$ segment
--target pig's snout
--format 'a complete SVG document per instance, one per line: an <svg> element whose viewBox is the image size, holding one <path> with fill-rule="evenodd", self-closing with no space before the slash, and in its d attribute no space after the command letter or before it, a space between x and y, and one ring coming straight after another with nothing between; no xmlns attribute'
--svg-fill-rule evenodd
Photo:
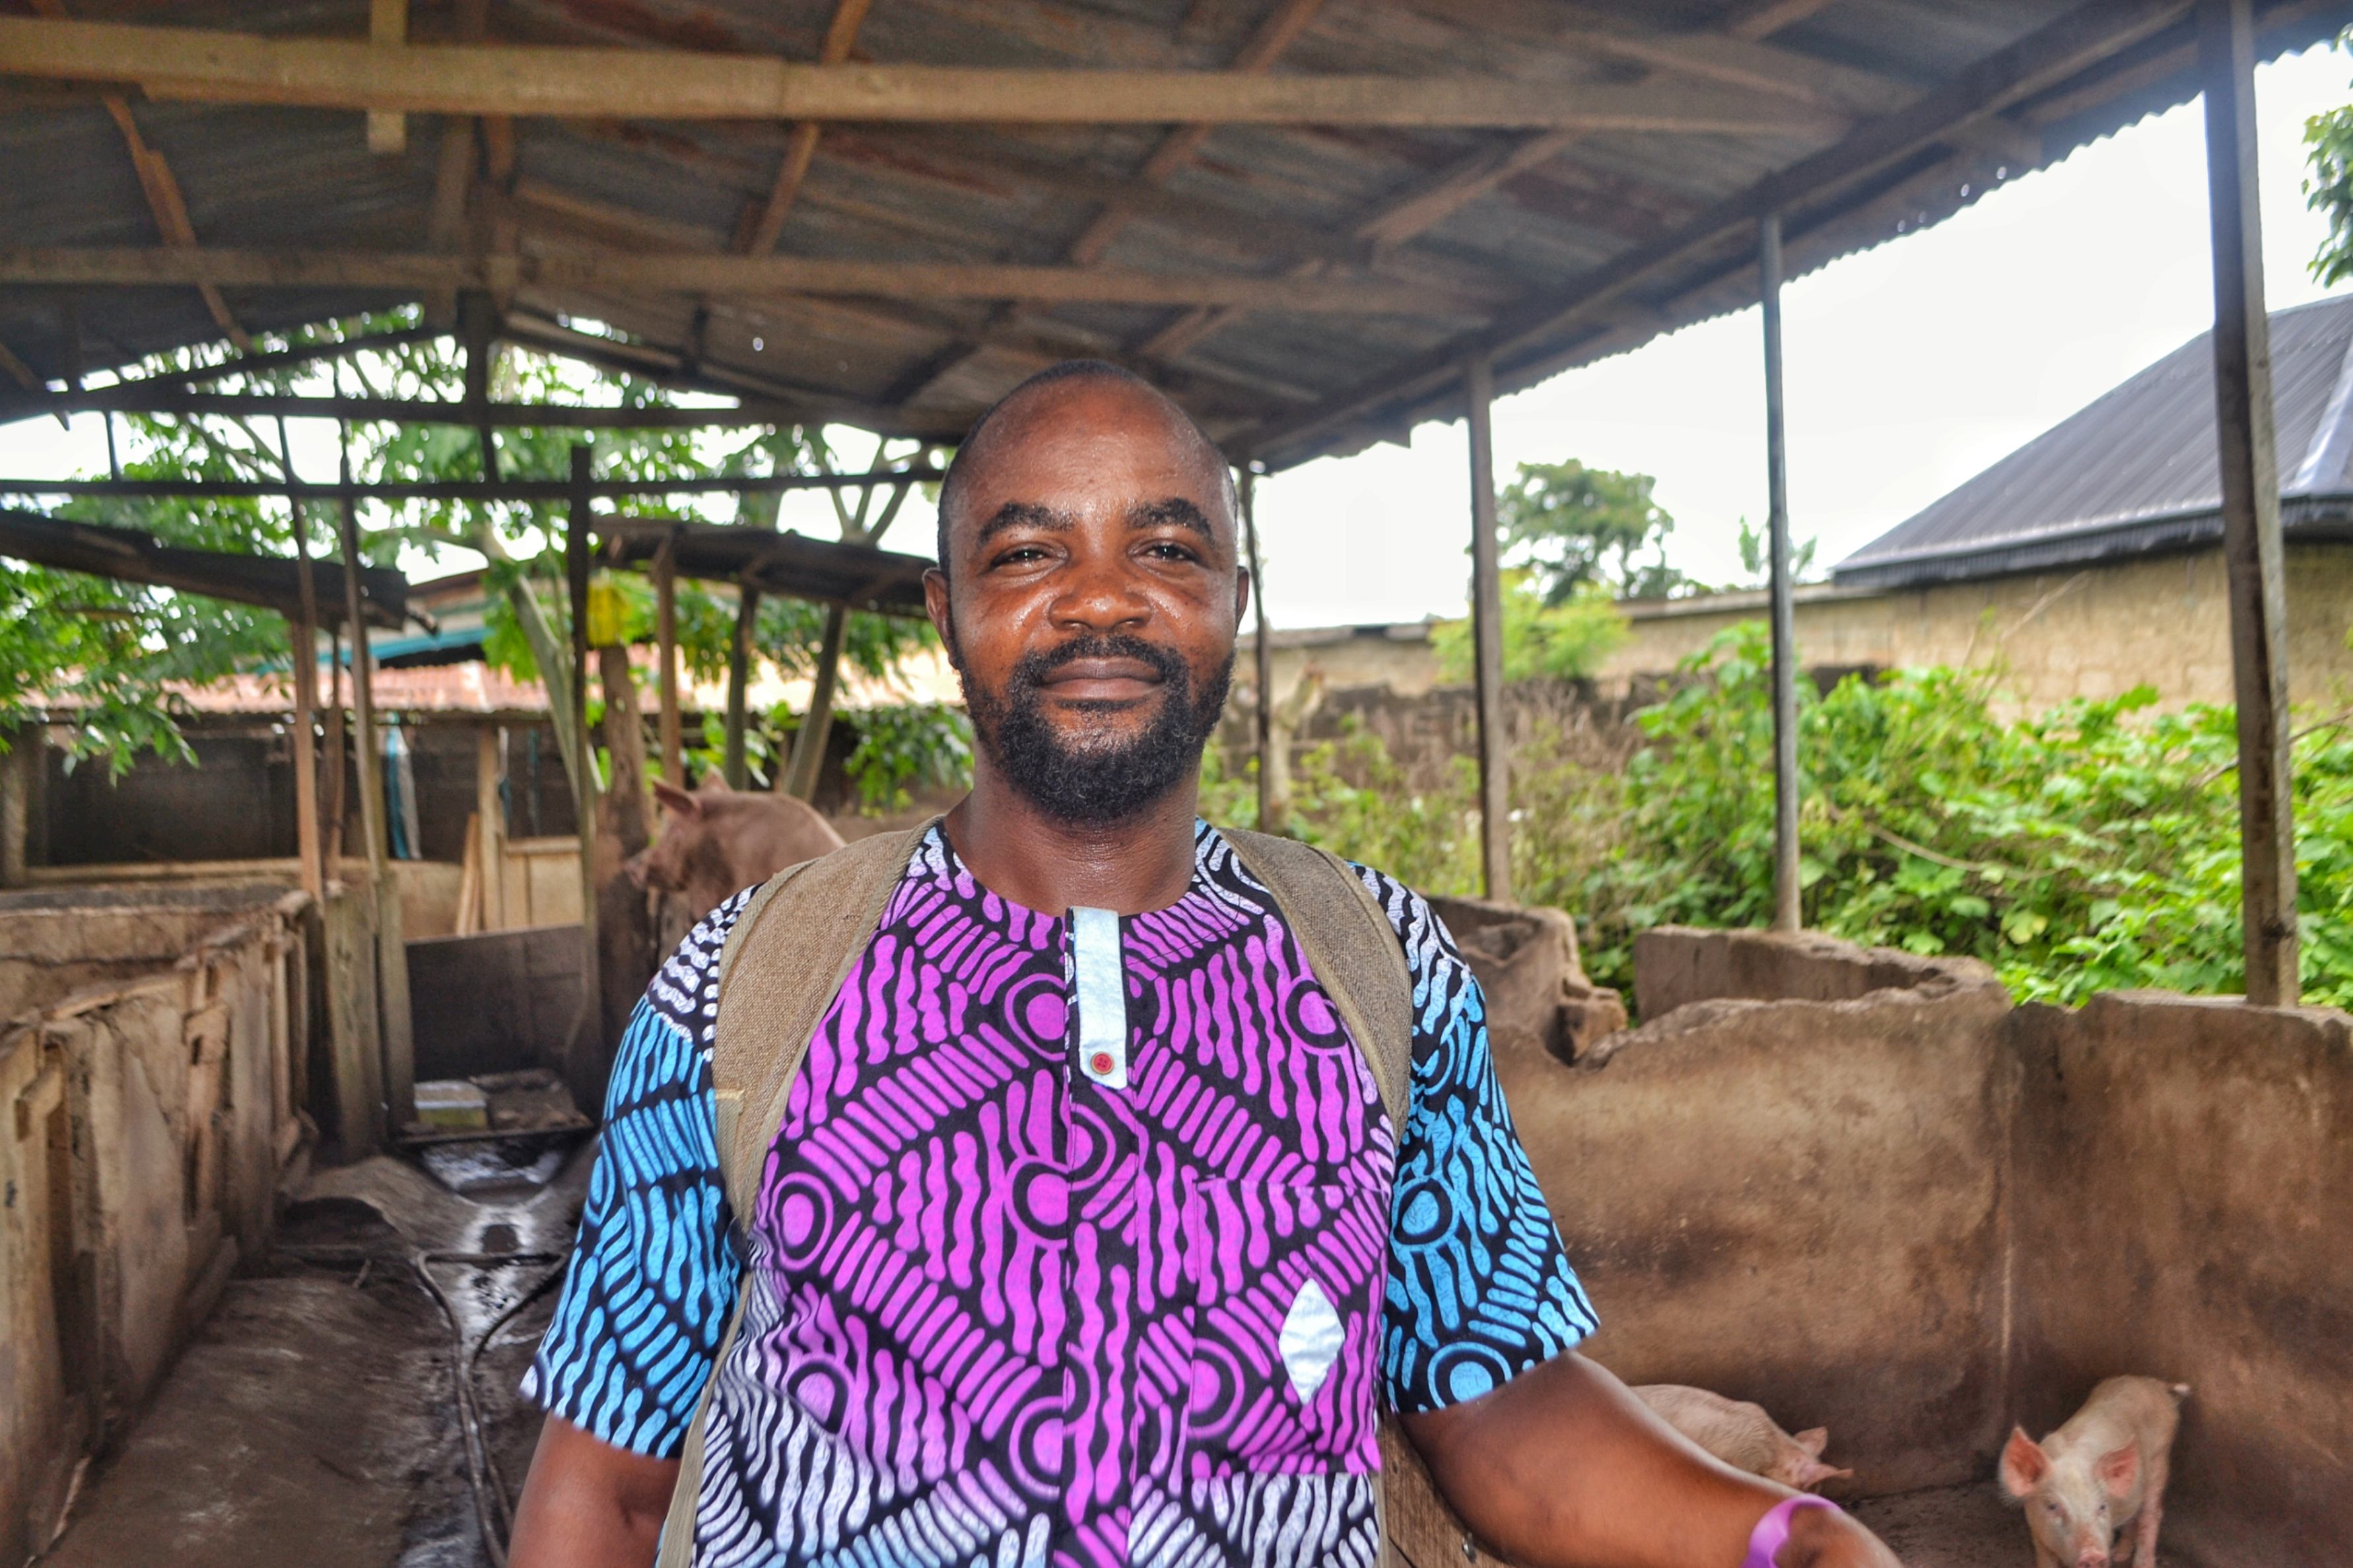
<svg viewBox="0 0 2353 1568"><path fill-rule="evenodd" d="M2086 1546L2079 1550L2073 1568L2112 1568L2112 1559L2109 1552L2094 1547Z"/></svg>

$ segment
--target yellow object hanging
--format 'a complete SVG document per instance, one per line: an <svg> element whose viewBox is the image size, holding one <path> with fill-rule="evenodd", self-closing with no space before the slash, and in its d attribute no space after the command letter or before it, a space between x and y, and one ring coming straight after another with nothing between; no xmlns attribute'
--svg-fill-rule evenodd
<svg viewBox="0 0 2353 1568"><path fill-rule="evenodd" d="M621 588L609 574L599 574L590 581L587 591L586 641L592 647L617 645L623 642L627 606Z"/></svg>

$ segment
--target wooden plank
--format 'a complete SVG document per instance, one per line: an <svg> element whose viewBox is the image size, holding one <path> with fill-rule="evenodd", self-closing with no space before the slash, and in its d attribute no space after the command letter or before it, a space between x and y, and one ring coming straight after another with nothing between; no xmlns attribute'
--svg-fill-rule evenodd
<svg viewBox="0 0 2353 1568"><path fill-rule="evenodd" d="M405 45L408 39L408 0L370 0L370 44L381 47ZM367 115L365 135L368 151L377 156L398 155L406 149L406 117L397 112L372 111Z"/></svg>
<svg viewBox="0 0 2353 1568"><path fill-rule="evenodd" d="M2299 943L2287 679L2286 612L2270 351L2262 253L2250 0L2199 0L2198 34L2204 86L2216 318L2213 337L2215 395L2236 717L2246 998L2258 1005L2294 1006L2299 998Z"/></svg>
<svg viewBox="0 0 2353 1568"><path fill-rule="evenodd" d="M1799 882L1797 672L1788 500L1781 296L1783 268L1781 219L1776 212L1766 216L1759 225L1759 288L1763 330L1767 472L1767 515L1775 826L1773 929L1794 932L1802 927Z"/></svg>
<svg viewBox="0 0 2353 1568"><path fill-rule="evenodd" d="M1128 70L1032 69L867 64L807 65L762 57L651 49L460 44L390 47L333 39L267 37L218 30L0 17L0 72L26 78L136 84L153 98L366 110L603 118L625 105L633 119L912 121L1053 124L1239 123L1429 127L1545 127L1681 134L1817 133L1825 117L1783 98L1745 94L1713 84L1561 84L1513 79Z"/></svg>
<svg viewBox="0 0 2353 1568"><path fill-rule="evenodd" d="M472 818L478 841L470 847L477 860L480 895L480 930L501 930L507 926L504 879L501 874L503 854L505 812L501 793L501 728L486 724L478 731L476 755L476 804Z"/></svg>
<svg viewBox="0 0 2353 1568"><path fill-rule="evenodd" d="M384 782L375 726L372 686L373 664L360 587L362 561L354 500L346 496L340 506L338 533L343 565L346 626L350 641L353 698L352 708L364 852L372 883L382 875L386 839Z"/></svg>
<svg viewBox="0 0 2353 1568"><path fill-rule="evenodd" d="M1735 0L1718 24L1723 30L1736 37L1754 40L1765 38L1827 8L1834 0Z"/></svg>
<svg viewBox="0 0 2353 1568"><path fill-rule="evenodd" d="M786 150L768 195L750 216L742 243L735 247L747 255L765 255L773 250L814 158L822 129L817 121L804 120L795 125L788 138ZM839 0L818 53L819 65L838 65L847 61L871 0Z"/></svg>
<svg viewBox="0 0 2353 1568"><path fill-rule="evenodd" d="M711 295L815 294L889 298L1006 300L1173 306L1225 305L1298 312L1437 318L1482 314L1496 299L1463 290L1374 280L1308 280L1230 274L1175 274L1124 269L981 264L853 261L805 258L659 253L476 257L395 252L106 247L78 249L12 247L0 249L0 284L145 286L205 283L277 288L374 288L417 291L477 289L511 292L519 287Z"/></svg>
<svg viewBox="0 0 2353 1568"><path fill-rule="evenodd" d="M28 392L41 394L47 392L46 384L20 359L7 349L5 343L0 343L0 374L5 374Z"/></svg>
<svg viewBox="0 0 2353 1568"><path fill-rule="evenodd" d="M1503 613L1491 416L1493 386L1492 364L1475 358L1464 366L1472 508L1472 608L1482 833L1482 891L1487 900L1510 901L1511 883L1508 790L1508 736L1504 709Z"/></svg>
<svg viewBox="0 0 2353 1568"><path fill-rule="evenodd" d="M741 792L747 787L748 778L745 746L746 705L760 590L748 584L738 587L738 607L731 643L723 728L722 775L729 788Z"/></svg>
<svg viewBox="0 0 2353 1568"><path fill-rule="evenodd" d="M659 732L661 780L676 787L688 788L683 765L680 681L677 640L675 560L678 538L674 531L664 542L655 557L651 572L656 591L659 717Z"/></svg>

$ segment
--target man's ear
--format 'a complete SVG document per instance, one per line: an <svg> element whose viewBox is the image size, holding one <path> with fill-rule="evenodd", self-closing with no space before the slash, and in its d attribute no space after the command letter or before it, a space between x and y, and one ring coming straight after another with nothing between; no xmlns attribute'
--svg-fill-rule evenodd
<svg viewBox="0 0 2353 1568"><path fill-rule="evenodd" d="M1248 565L1241 565L1237 568L1237 587L1235 604L1236 623L1239 626L1246 620L1256 584Z"/></svg>
<svg viewBox="0 0 2353 1568"><path fill-rule="evenodd" d="M935 566L923 573L923 584L926 610L952 668L961 670L961 662L955 634L948 578L944 570Z"/></svg>
<svg viewBox="0 0 2353 1568"><path fill-rule="evenodd" d="M668 811L691 818L701 816L702 804L694 795L666 781L655 780L652 787L658 802Z"/></svg>

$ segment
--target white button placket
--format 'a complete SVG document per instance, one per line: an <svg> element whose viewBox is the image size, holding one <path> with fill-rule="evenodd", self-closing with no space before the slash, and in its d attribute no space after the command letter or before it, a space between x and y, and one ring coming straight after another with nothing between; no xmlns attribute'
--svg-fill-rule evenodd
<svg viewBox="0 0 2353 1568"><path fill-rule="evenodd" d="M1079 1023L1079 1067L1088 1079L1104 1089L1122 1091L1128 1088L1128 1019L1119 915L1102 909L1074 908L1071 911L1073 965Z"/></svg>

